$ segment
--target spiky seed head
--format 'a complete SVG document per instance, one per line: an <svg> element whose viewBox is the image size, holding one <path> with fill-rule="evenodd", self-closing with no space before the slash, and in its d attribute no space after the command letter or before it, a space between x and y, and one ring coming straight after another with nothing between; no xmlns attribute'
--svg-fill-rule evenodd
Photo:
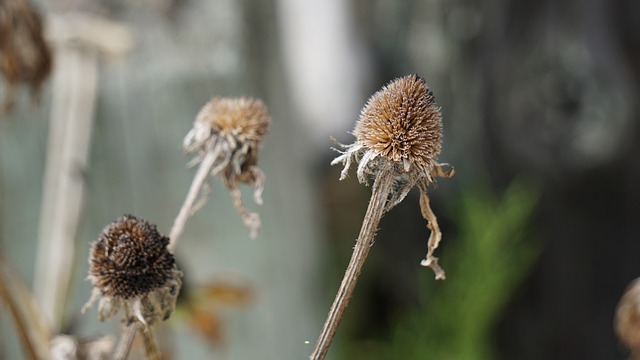
<svg viewBox="0 0 640 360"><path fill-rule="evenodd" d="M441 164L436 161L441 150L442 134L442 123L441 114L435 103L433 94L422 78L416 75L410 75L393 80L370 98L362 110L354 130L356 140L353 144L341 145L340 155L331 162L332 166L341 162L344 166L339 179L345 179L352 164L357 163L357 176L360 183L367 184L370 177L375 178L372 199L376 192L386 191L383 212L388 211L401 202L416 184L420 191L420 204L422 215L428 222L428 228L432 231L427 244L428 250L426 258L420 264L433 268L437 279L445 279L445 272L438 264L438 258L433 255L441 239L441 233L437 224L437 219L429 205L429 199L426 193L427 187L437 177L451 178L454 174L453 167L444 168L450 164ZM390 178L392 186L388 189L379 184L387 184Z"/></svg>
<svg viewBox="0 0 640 360"><path fill-rule="evenodd" d="M431 169L441 150L442 124L441 114L435 103L433 93L428 87L424 79L416 75L410 75L394 80L373 95L362 110L354 131L357 141L364 147L373 151L376 157L380 155L394 162L407 162L415 165L423 169Z"/></svg>
<svg viewBox="0 0 640 360"><path fill-rule="evenodd" d="M237 98L220 98L214 97L200 110L192 127L183 140L183 147L186 152L196 156L189 162L189 166L201 163L206 158L213 162L210 173L212 177L220 176L227 188L231 191L235 205L245 224L250 229L251 237L255 236L260 225L259 216L246 210L243 205L237 183L244 183L254 187L254 199L256 203L261 204L264 184L264 175L257 165L259 147L265 136L271 121L267 108L261 100L243 97Z"/></svg>
<svg viewBox="0 0 640 360"><path fill-rule="evenodd" d="M103 230L98 239L92 246L90 256L89 278L93 285L100 291L103 296L118 298L124 300L142 296L159 289L176 276L177 269L173 255L166 249L170 239L163 236L157 231L156 226L143 219L130 215L124 215L112 223Z"/></svg>
<svg viewBox="0 0 640 360"><path fill-rule="evenodd" d="M247 143L252 147L258 146L265 136L269 125L271 121L268 111L264 103L258 99L242 97L238 98L216 98L210 100L201 110L196 118L196 122L207 126L211 129L211 133L222 137L231 136L237 139L241 143Z"/></svg>

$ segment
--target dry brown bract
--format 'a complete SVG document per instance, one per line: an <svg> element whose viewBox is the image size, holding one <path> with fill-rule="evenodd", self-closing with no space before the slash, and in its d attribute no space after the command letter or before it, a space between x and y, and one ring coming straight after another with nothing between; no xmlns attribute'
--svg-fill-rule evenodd
<svg viewBox="0 0 640 360"><path fill-rule="evenodd" d="M220 176L233 197L234 203L252 237L255 237L260 226L260 220L257 214L249 212L242 204L238 183L245 183L254 187L254 199L256 203L262 204L262 193L264 185L264 175L257 166L257 154L262 141L266 134L271 121L266 107L260 99L243 98L214 98L205 105L197 116L192 129L185 137L183 145L186 152L197 156L189 163L193 165L203 162L208 155L212 160L210 176ZM201 199L207 199L205 194Z"/></svg>
<svg viewBox="0 0 640 360"><path fill-rule="evenodd" d="M34 100L38 102L42 84L51 72L52 62L51 52L43 37L43 27L40 17L27 0L2 0L0 4L0 72L4 77L8 86L2 108L3 112L8 113L12 110L15 99L15 90L18 85L23 83L29 86Z"/></svg>
<svg viewBox="0 0 640 360"><path fill-rule="evenodd" d="M182 282L182 273L178 270L173 255L166 249L170 239L159 234L155 225L131 215L125 215L115 221L104 229L99 238L92 246L89 259L89 279L94 287L92 297L83 308L83 312L99 297L101 297L98 308L99 319L104 320L114 315L123 307L127 322L138 321L146 327L159 319L165 320L172 314Z"/></svg>
<svg viewBox="0 0 640 360"><path fill-rule="evenodd" d="M435 271L437 279L444 279L445 275L433 253L438 246L441 236L436 217L429 205L429 199L426 192L428 185L437 177L450 177L454 175L454 168L444 169L449 164L441 164L436 161L441 149L442 135L442 125L441 114L435 103L433 94L423 79L415 75L410 75L394 80L373 95L362 110L354 131L356 142L350 145L341 145L345 150L331 164L344 163L340 179L346 178L352 161L358 162L357 177L361 183L366 184L368 177L378 178L388 176L394 177L394 184L385 207L386 212L402 201L416 184L420 191L420 204L423 217L428 221L428 227L431 231L428 243L428 253L421 265L430 267Z"/></svg>

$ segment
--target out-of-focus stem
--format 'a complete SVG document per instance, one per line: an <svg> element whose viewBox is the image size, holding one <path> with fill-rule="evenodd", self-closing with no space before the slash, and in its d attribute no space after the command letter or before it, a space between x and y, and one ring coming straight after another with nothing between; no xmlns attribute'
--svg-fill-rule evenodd
<svg viewBox="0 0 640 360"><path fill-rule="evenodd" d="M123 360L127 359L129 353L135 336L142 326L139 322L133 321L126 326L122 333L118 344L115 350L113 355L112 360Z"/></svg>
<svg viewBox="0 0 640 360"><path fill-rule="evenodd" d="M26 286L18 276L13 272L4 259L0 258L0 304L4 303L7 310L14 322L17 335L22 344L27 358L35 360L40 359L46 360L51 358L49 352L48 342L50 338L50 334L38 309Z"/></svg>
<svg viewBox="0 0 640 360"><path fill-rule="evenodd" d="M169 235L170 241L168 247L169 251L173 253L182 234L186 223L188 219L194 212L194 206L203 186L207 180L209 175L211 172L216 159L218 156L218 152L213 151L206 153L199 166L183 204L174 222Z"/></svg>

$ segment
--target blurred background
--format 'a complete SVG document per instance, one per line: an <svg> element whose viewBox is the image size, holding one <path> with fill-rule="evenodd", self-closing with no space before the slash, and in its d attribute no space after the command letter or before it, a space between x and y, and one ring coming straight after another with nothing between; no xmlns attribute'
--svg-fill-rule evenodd
<svg viewBox="0 0 640 360"><path fill-rule="evenodd" d="M616 305L628 283L639 275L640 133L640 2L633 0L506 1L502 0L245 0L241 1L149 0L132 2L121 0L0 1L0 99L4 105L0 126L0 248L2 259L35 294L50 333L90 338L118 334L118 319L98 323L95 309L79 314L92 289L86 278L88 248L105 226L126 212L143 217L167 234L195 174L180 146L198 111L213 96L249 96L263 98L274 120L258 161L266 176L263 207L252 202L249 188L244 188L246 207L261 214L263 225L257 239L250 239L223 185L214 179L209 203L190 220L175 256L185 275L184 296L174 317L158 326L157 334L165 359L304 359L310 354L348 262L371 192L353 176L338 182L340 167L331 167L333 141L352 143L351 129L368 97L395 77L416 73L427 80L443 113L444 142L440 160L456 166L456 176L430 187L432 204L444 236L438 254L448 279L436 282L431 271L420 266L429 233L420 214L417 191L384 216L373 248L329 356L333 359L623 359L629 355L612 330ZM0 313L0 359L27 359L6 306ZM42 29L26 9L31 5L41 17ZM11 59L21 59L30 65L11 67Z"/></svg>

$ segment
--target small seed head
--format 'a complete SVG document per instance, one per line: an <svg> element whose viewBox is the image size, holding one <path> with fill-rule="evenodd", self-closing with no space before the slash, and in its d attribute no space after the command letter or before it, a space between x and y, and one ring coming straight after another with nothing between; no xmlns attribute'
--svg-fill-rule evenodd
<svg viewBox="0 0 640 360"><path fill-rule="evenodd" d="M236 136L240 142L249 144L256 146L260 143L266 134L270 119L265 105L261 100L248 98L214 98L202 109L198 116L196 121L206 123L210 125L213 132L222 135L220 136L231 135Z"/></svg>
<svg viewBox="0 0 640 360"><path fill-rule="evenodd" d="M264 103L258 99L241 97L237 98L223 98L213 97L201 110L196 117L193 136L185 138L185 149L190 153L199 148L205 147L208 140L228 140L226 147L230 150L241 148L244 144L255 151L262 141L267 132L271 119Z"/></svg>
<svg viewBox="0 0 640 360"><path fill-rule="evenodd" d="M442 123L440 111L436 106L433 94L423 79L415 75L410 75L394 80L373 95L362 110L360 117L355 127L354 134L359 142L365 147L390 160L396 162L407 160L411 163L423 168L431 168L441 149Z"/></svg>
<svg viewBox="0 0 640 360"><path fill-rule="evenodd" d="M271 121L267 108L261 100L249 98L216 98L210 100L201 110L196 117L193 127L185 137L183 144L185 152L196 155L189 165L199 164L207 155L215 159L212 166L211 177L220 176L225 186L231 191L234 203L243 220L244 224L249 228L251 237L255 237L260 226L260 220L258 214L249 212L242 203L237 183L246 183L254 188L254 199L256 203L261 204L264 185L264 175L257 165L258 151L260 145L266 134Z"/></svg>
<svg viewBox="0 0 640 360"><path fill-rule="evenodd" d="M333 160L332 164L344 163L341 179L345 178L352 161L359 162L357 174L359 181L366 184L366 175L375 175L384 169L390 169L411 186L422 178L427 185L432 179L432 172L437 164L437 157L441 151L442 135L442 122L440 110L436 107L433 94L422 78L416 75L409 75L392 81L372 96L362 110L354 130L356 140L354 144L344 146L345 150L342 155Z"/></svg>
<svg viewBox="0 0 640 360"><path fill-rule="evenodd" d="M125 215L105 228L97 241L93 245L91 250L89 274L94 286L98 287L104 295L129 299L149 292L164 285L171 276L176 265L173 256L167 249L169 239L160 235L155 226L145 220L137 218L131 215Z"/></svg>
<svg viewBox="0 0 640 360"><path fill-rule="evenodd" d="M173 309L181 283L182 273L178 270L173 256L167 249L169 238L162 236L157 230L155 225L131 215L124 215L105 228L91 248L89 260L89 279L94 286L94 294L102 296L99 311L101 318L107 318L116 313L122 305L129 314L138 314L141 322L146 323L158 318L167 318ZM94 296L86 306L93 302Z"/></svg>

